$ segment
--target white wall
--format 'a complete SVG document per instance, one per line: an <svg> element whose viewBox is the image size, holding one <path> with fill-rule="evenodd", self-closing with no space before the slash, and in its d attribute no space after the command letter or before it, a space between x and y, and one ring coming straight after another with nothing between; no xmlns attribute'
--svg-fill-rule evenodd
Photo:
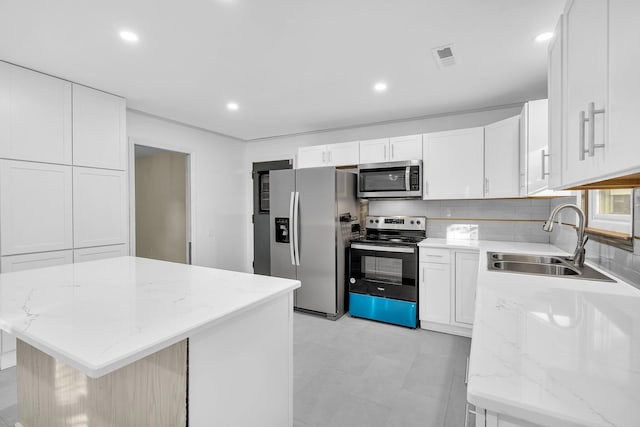
<svg viewBox="0 0 640 427"><path fill-rule="evenodd" d="M194 222L192 226L193 256L193 264L239 271L252 271L246 268L250 257L246 251L246 223L251 206L247 201L245 182L248 176L244 165L245 145L242 141L132 111L127 111L127 130L129 139L139 144L192 153L194 180L191 184L191 190Z"/></svg>
<svg viewBox="0 0 640 427"><path fill-rule="evenodd" d="M397 136L432 132L470 127L481 126L520 114L521 106L493 109L478 112L442 115L413 120L404 121L330 131L271 138L247 142L245 159L242 172L243 176L245 204L248 208L244 223L245 227L246 243L245 248L247 256L245 270L251 272L251 264L253 257L253 233L251 221L252 195L251 171L253 162L289 159L293 159L297 152L298 147Z"/></svg>

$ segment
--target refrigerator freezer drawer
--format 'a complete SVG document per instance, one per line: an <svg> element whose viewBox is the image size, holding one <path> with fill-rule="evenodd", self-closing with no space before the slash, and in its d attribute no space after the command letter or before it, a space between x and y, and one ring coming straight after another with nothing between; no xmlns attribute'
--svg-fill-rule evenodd
<svg viewBox="0 0 640 427"><path fill-rule="evenodd" d="M349 312L352 316L359 317L415 328L417 324L417 304L414 302L410 302L355 293L349 293Z"/></svg>

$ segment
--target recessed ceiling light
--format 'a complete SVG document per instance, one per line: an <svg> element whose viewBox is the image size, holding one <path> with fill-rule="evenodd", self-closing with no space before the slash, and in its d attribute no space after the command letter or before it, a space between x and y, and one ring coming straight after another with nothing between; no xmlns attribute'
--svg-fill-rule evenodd
<svg viewBox="0 0 640 427"><path fill-rule="evenodd" d="M239 105L235 102L229 102L227 105L227 109L231 111L235 111L239 109Z"/></svg>
<svg viewBox="0 0 640 427"><path fill-rule="evenodd" d="M137 34L133 32L126 30L122 30L119 34L121 38L125 41L132 43L135 43L139 41L139 38Z"/></svg>
<svg viewBox="0 0 640 427"><path fill-rule="evenodd" d="M379 82L374 85L374 90L377 92L382 92L386 91L387 87L387 84L384 82Z"/></svg>
<svg viewBox="0 0 640 427"><path fill-rule="evenodd" d="M535 41L537 42L541 42L551 40L549 39L553 38L554 34L553 32L544 32L535 37Z"/></svg>

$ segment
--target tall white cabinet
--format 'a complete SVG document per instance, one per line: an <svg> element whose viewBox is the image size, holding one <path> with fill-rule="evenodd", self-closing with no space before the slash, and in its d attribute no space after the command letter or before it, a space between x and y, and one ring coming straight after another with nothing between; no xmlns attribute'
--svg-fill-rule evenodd
<svg viewBox="0 0 640 427"><path fill-rule="evenodd" d="M0 273L46 267L79 261L128 254L128 199L126 125L126 101L119 97L0 61ZM0 341L0 370L15 364L15 338L3 332Z"/></svg>
<svg viewBox="0 0 640 427"><path fill-rule="evenodd" d="M72 161L72 86L70 82L58 79L33 71L14 66L0 61L0 158L16 159L70 165Z"/></svg>

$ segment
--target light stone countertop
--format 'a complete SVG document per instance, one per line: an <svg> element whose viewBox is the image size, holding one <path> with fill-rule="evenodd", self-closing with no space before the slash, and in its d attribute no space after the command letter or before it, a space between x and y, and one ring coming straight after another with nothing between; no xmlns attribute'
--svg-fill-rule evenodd
<svg viewBox="0 0 640 427"><path fill-rule="evenodd" d="M42 351L94 378L104 375L182 340L215 324L301 287L298 281L132 257L121 257L12 273L0 274L0 328Z"/></svg>
<svg viewBox="0 0 640 427"><path fill-rule="evenodd" d="M472 339L467 396L469 402L479 407L546 426L640 426L640 291L608 273L619 282L613 283L488 271L486 251L558 254L564 253L553 245L490 241L456 241L427 238L419 246L479 250L480 256L474 325Z"/></svg>

